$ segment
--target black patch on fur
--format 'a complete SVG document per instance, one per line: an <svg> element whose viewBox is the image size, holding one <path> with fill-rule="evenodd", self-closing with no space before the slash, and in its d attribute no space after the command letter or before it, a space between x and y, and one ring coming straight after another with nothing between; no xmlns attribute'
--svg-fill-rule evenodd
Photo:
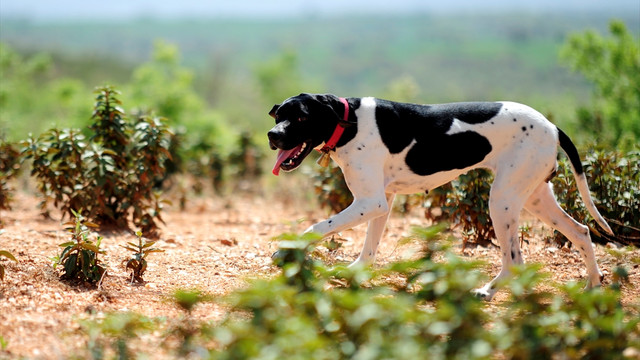
<svg viewBox="0 0 640 360"><path fill-rule="evenodd" d="M564 151L568 157L577 175L581 175L583 173L583 169L579 155L577 150L575 146L568 136L558 127L559 141L561 147Z"/></svg>
<svg viewBox="0 0 640 360"><path fill-rule="evenodd" d="M487 102L442 104L438 105L419 105L393 102L384 100L376 99L376 120L383 142L392 154L400 153L416 139L416 144L410 149L405 160L410 169L416 174L425 176L439 172L457 169L463 169L481 162L492 149L488 140L476 132L470 131L446 135L455 119L471 124L480 124L488 121L497 115L503 104Z"/></svg>

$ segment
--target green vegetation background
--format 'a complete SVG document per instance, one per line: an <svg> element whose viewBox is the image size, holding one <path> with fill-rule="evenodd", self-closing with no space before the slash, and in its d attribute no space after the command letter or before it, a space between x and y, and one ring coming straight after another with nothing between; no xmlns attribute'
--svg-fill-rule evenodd
<svg viewBox="0 0 640 360"><path fill-rule="evenodd" d="M579 106L587 106L592 100L592 84L560 63L559 53L569 34L591 28L603 33L607 32L608 14L575 15L567 14L522 15L518 14L467 14L463 15L437 15L310 18L279 20L237 19L120 21L112 19L96 22L49 23L4 19L0 25L2 83L0 87L0 136L14 142L23 139L31 132L37 134L52 126L84 127L89 121L92 102L91 88L109 83L123 90L124 102L142 108L153 109L176 125L185 125L190 132L218 137L223 147L230 146L233 133L250 131L261 141L272 120L265 114L273 103L300 92L330 92L345 96L373 96L426 103L472 100L511 100L529 104L548 115L580 142L590 142L596 134L580 133L575 110ZM630 13L624 21L637 39L640 20Z"/></svg>

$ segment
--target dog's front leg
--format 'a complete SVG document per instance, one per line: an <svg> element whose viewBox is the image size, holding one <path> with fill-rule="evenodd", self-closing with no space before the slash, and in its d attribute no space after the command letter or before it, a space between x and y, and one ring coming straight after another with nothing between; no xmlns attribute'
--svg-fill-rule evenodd
<svg viewBox="0 0 640 360"><path fill-rule="evenodd" d="M354 227L360 224L387 214L390 208L384 195L373 197L369 197L358 199L356 197L352 204L341 212L333 216L328 219L313 225L306 230L305 233L312 232L318 233L325 237Z"/></svg>
<svg viewBox="0 0 640 360"><path fill-rule="evenodd" d="M360 264L369 264L374 262L378 247L392 208L392 204L396 194L386 194L388 212L382 215L369 221L364 245L360 255L349 267L356 266Z"/></svg>

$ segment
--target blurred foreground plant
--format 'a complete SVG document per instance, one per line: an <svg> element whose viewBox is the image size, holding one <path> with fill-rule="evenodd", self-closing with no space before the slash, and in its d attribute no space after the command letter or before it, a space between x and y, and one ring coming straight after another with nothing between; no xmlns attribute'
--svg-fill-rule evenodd
<svg viewBox="0 0 640 360"><path fill-rule="evenodd" d="M414 228L408 241L422 248L412 258L375 270L369 267L326 267L313 256L314 249L321 244L320 237L313 234L284 234L277 239L281 242L273 263L282 269L280 274L268 279L251 280L247 287L217 300L230 309L226 319L216 324L198 320L191 314L196 305L210 300L209 296L197 290L178 290L170 298L186 312L175 322L168 323L163 344L180 358L227 359L393 359L418 358L441 359L486 359L490 358L521 359L553 358L572 359L619 359L633 356L640 348L639 309L633 305L621 306L619 287L601 288L585 291L575 284L557 286L558 295L536 288L543 282L553 285L540 271L540 266L520 266L512 269L516 276L500 285L511 291L510 299L497 306L487 306L471 292L482 276L477 270L479 264L466 262L452 253L449 239L442 232L447 225L426 228Z"/></svg>

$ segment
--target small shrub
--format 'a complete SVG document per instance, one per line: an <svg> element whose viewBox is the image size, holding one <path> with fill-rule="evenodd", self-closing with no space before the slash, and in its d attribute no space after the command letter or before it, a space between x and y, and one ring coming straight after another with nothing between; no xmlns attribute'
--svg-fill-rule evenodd
<svg viewBox="0 0 640 360"><path fill-rule="evenodd" d="M90 228L96 228L97 225L85 220L83 216L72 210L76 220L64 224L68 227L66 229L71 235L71 241L60 244L63 249L60 255L53 258L54 264L54 269L59 265L63 265L63 273L61 278L67 280L78 280L92 284L98 283L98 287L106 272L106 268L97 257L106 252L100 248L102 237L98 235L95 242L89 240Z"/></svg>
<svg viewBox="0 0 640 360"><path fill-rule="evenodd" d="M160 214L164 202L154 190L157 180L163 178L165 160L169 158L169 130L161 118L143 115L137 117L134 124L128 123L117 97L120 93L111 87L107 86L96 90L97 95L93 115L94 122L90 128L94 132L88 141L78 130L64 129L53 129L36 138L31 136L23 144L22 154L33 161L31 174L36 177L38 189L45 199L39 204L42 211L46 213L50 200L66 214L73 216L72 209L83 209L85 217L103 226L127 227L130 213L134 225L147 234L155 235L158 227L156 220L162 221Z"/></svg>
<svg viewBox="0 0 640 360"><path fill-rule="evenodd" d="M86 198L82 165L82 158L86 144L85 136L77 129L51 129L37 138L30 135L28 139L22 142L23 147L22 152L24 159L32 159L32 166L31 175L36 177L36 187L43 196L43 200L39 204L41 211L48 216L47 210L49 202L53 202L54 207L59 207L66 214L72 215L71 209L86 209L84 198Z"/></svg>
<svg viewBox="0 0 640 360"><path fill-rule="evenodd" d="M161 249L152 247L156 242L143 239L141 231L137 231L136 234L138 240L137 244L129 242L123 247L128 250L133 252L132 257L126 261L125 268L132 271L131 282L136 281L140 283L144 283L143 275L147 267L147 261L146 259L149 254L156 252L165 252Z"/></svg>
<svg viewBox="0 0 640 360"><path fill-rule="evenodd" d="M608 222L616 235L614 237L600 231L598 226L588 214L578 192L574 177L566 160L561 158L558 174L552 181L558 201L569 214L579 222L587 224L592 231L592 238L594 242L604 243L614 241L629 245L640 246L640 225L638 221L640 217L640 150L636 149L626 153L611 151L593 150L588 153L583 163L583 167L598 210ZM563 235L555 232L553 240L562 244L566 241Z"/></svg>

